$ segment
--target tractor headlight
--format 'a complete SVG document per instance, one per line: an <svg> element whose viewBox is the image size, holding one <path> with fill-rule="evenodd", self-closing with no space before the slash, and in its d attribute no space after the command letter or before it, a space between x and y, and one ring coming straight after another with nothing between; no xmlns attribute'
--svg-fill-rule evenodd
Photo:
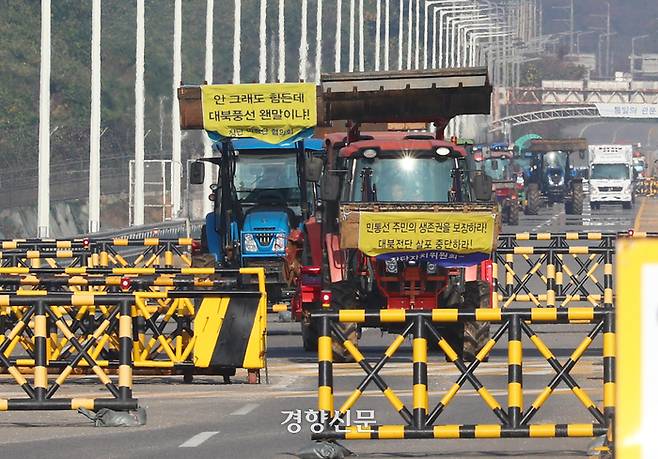
<svg viewBox="0 0 658 459"><path fill-rule="evenodd" d="M397 274L398 272L398 265L397 260L393 259L389 259L385 261L385 264L386 272L392 274Z"/></svg>
<svg viewBox="0 0 658 459"><path fill-rule="evenodd" d="M286 235L283 233L278 233L275 237L273 245L273 251L276 252L281 252L285 250L286 244Z"/></svg>
<svg viewBox="0 0 658 459"><path fill-rule="evenodd" d="M257 252L258 250L258 246L255 239L253 234L249 233L245 233L243 237L244 245L244 251L247 252Z"/></svg>

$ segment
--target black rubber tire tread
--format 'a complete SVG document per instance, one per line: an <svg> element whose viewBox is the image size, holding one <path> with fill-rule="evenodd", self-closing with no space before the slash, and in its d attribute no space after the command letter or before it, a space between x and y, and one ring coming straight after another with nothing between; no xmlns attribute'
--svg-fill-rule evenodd
<svg viewBox="0 0 658 459"><path fill-rule="evenodd" d="M571 208L570 215L582 215L583 211L584 194L581 183L575 183L572 185Z"/></svg>
<svg viewBox="0 0 658 459"><path fill-rule="evenodd" d="M313 327L302 318L300 322L301 326L302 342L304 351L311 352L317 351L318 347L318 336L317 332L314 327Z"/></svg>
<svg viewBox="0 0 658 459"><path fill-rule="evenodd" d="M622 204L622 208L627 210L632 208L633 205L632 202L623 202Z"/></svg>
<svg viewBox="0 0 658 459"><path fill-rule="evenodd" d="M490 337L490 323L478 321L464 321L462 359L467 362L473 362L476 356L488 341ZM485 308L490 307L490 287L488 283L484 281L470 281L465 283L464 300L464 308Z"/></svg>
<svg viewBox="0 0 658 459"><path fill-rule="evenodd" d="M352 355L348 352L344 346L335 339L332 342L332 347L334 355L334 361L337 363L343 363L354 362L355 360ZM346 337L354 346L358 346L358 336L356 323L338 323L338 327Z"/></svg>
<svg viewBox="0 0 658 459"><path fill-rule="evenodd" d="M200 249L202 253L208 253L209 251L208 247L207 234L207 229L205 224L201 226L200 245Z"/></svg>
<svg viewBox="0 0 658 459"><path fill-rule="evenodd" d="M466 321L468 322L464 322L463 341L463 348L462 357L465 362L470 362L474 361L476 356L489 340L490 334L490 322Z"/></svg>
<svg viewBox="0 0 658 459"><path fill-rule="evenodd" d="M354 281L347 280L331 283L331 309L335 311L342 309L358 309L356 296L357 285ZM341 322L337 322L338 326L345 337L356 346L358 344L357 323ZM353 358L340 342L334 338L332 341L335 362L354 362Z"/></svg>
<svg viewBox="0 0 658 459"><path fill-rule="evenodd" d="M518 204L515 202L510 206L509 210L509 214L508 223L510 225L516 226L519 225L519 215L520 213Z"/></svg>
<svg viewBox="0 0 658 459"><path fill-rule="evenodd" d="M538 186L536 183L531 183L528 185L527 196L527 203L525 211L527 215L537 215L539 210L540 202L540 194Z"/></svg>

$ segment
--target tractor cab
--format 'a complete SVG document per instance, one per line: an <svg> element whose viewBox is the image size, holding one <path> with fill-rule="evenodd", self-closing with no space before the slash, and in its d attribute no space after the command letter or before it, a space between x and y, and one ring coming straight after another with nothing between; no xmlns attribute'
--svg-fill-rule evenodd
<svg viewBox="0 0 658 459"><path fill-rule="evenodd" d="M206 215L201 235L201 251L214 258L214 264L229 267L264 267L269 300L276 302L288 299L292 292L288 290L285 275L285 261L286 249L290 233L301 226L309 217L317 200L317 183L323 159L324 143L321 139L302 139L289 143L272 144L252 138L232 139L217 139L213 146L216 155L202 160L219 166L218 182L212 185L209 198L214 204L214 211ZM197 183L203 183L198 173L193 179ZM201 160L194 165L204 166Z"/></svg>
<svg viewBox="0 0 658 459"><path fill-rule="evenodd" d="M337 153L337 167L344 171L341 187L341 202L468 202L474 199L466 165L466 155L463 148L446 141L438 140L428 133L408 133L378 132L363 134L361 139L345 146L340 140L332 143L333 147Z"/></svg>
<svg viewBox="0 0 658 459"><path fill-rule="evenodd" d="M482 171L492 179L493 190L495 195L496 200L501 210L503 222L515 225L519 225L519 214L522 203L523 178L523 174L519 166L515 163L513 151L507 144L498 143L483 147L480 154L474 155L474 169Z"/></svg>
<svg viewBox="0 0 658 459"><path fill-rule="evenodd" d="M254 139L237 139L232 142L235 150L235 170L234 185L243 216L240 231L242 243L241 249L242 265L249 266L281 257L285 251L287 237L291 230L298 227L303 220L302 209L311 208L315 191L315 185L309 182L302 184L300 180L298 156L299 152L295 145L283 146L270 144ZM322 155L323 143L320 139L308 139L303 142L304 155L309 157Z"/></svg>
<svg viewBox="0 0 658 459"><path fill-rule="evenodd" d="M571 161L571 154L575 152L582 154L587 151L587 143L585 139L532 139L528 149L530 160L530 165L526 181L526 194L527 198L526 213L536 215L540 206L545 205L551 206L555 203L564 202L566 214L582 215L583 195L582 178L577 177Z"/></svg>

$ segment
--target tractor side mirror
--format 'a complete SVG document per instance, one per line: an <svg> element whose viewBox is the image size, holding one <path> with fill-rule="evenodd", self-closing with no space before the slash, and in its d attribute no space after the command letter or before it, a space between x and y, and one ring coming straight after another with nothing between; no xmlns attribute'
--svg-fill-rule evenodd
<svg viewBox="0 0 658 459"><path fill-rule="evenodd" d="M473 179L473 188L476 200L479 201L490 201L492 198L492 181L491 177L485 174L476 174Z"/></svg>
<svg viewBox="0 0 658 459"><path fill-rule="evenodd" d="M313 157L315 158L307 158L305 162L305 173L307 181L313 183L318 183L320 180L322 175L323 161L321 158Z"/></svg>
<svg viewBox="0 0 658 459"><path fill-rule="evenodd" d="M204 183L205 171L205 164L200 161L195 161L190 164L189 173L189 183L195 185L199 185Z"/></svg>
<svg viewBox="0 0 658 459"><path fill-rule="evenodd" d="M325 174L322 178L321 189L321 197L323 201L338 201L340 194L340 177L334 173Z"/></svg>

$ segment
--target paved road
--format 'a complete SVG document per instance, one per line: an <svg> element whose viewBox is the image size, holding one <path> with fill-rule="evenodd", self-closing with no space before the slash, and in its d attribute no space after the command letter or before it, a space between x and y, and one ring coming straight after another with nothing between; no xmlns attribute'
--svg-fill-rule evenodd
<svg viewBox="0 0 658 459"><path fill-rule="evenodd" d="M238 373L232 385L221 384L219 378L197 377L193 384L183 385L180 377L137 377L135 392L148 411L148 424L140 428L94 428L80 415L67 412L34 413L10 412L0 413L1 458L47 457L68 459L72 457L99 458L286 458L310 442L310 424L304 421L300 434L289 433L284 425L284 411L313 409L316 405L315 392L317 381L315 357L301 351L298 324L277 322L273 316L270 322L269 353L269 384L246 385L244 373ZM343 441L346 446L365 458L395 458L584 457L590 439L518 440L501 440ZM576 222L565 216L560 205L551 209L544 209L538 217L523 217L520 227L505 229L510 232L579 230L612 231L625 230L633 224L635 212L616 209L593 213L587 208L585 216ZM441 424L474 423L495 423L496 419L472 388L465 386L439 419ZM562 385L548 400L533 422L545 423L591 422L591 417L574 396ZM524 340L524 405L528 406L551 379L553 371L528 340ZM601 342L597 339L572 372L573 376L596 403L601 403L602 389ZM507 370L504 340L493 350L489 362L482 364L475 373L502 405L506 405ZM538 332L560 361L564 361L590 329L588 325L540 327ZM391 363L380 374L408 405L411 400L411 358L409 343L405 343ZM430 357L429 377L430 405L435 404L458 377L456 368L437 355ZM365 375L356 364L335 365L334 378L337 403L342 402ZM400 423L398 416L376 389L369 389L355 408L361 410L374 410L380 423ZM360 345L368 358L378 358L392 339L373 329L365 329ZM74 379L62 388L62 395L99 395L103 389L92 377ZM20 396L20 389L3 376L0 385L0 397Z"/></svg>

